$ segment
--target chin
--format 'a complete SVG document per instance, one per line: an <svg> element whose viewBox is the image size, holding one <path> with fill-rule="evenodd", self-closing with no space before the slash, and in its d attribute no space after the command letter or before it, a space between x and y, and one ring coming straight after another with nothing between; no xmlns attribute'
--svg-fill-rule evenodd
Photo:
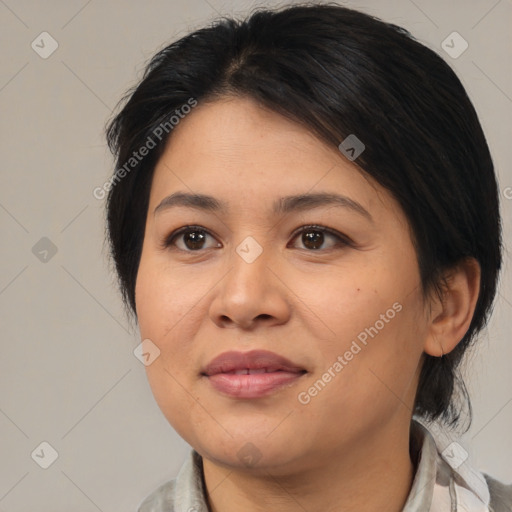
<svg viewBox="0 0 512 512"><path fill-rule="evenodd" d="M251 472L266 471L272 472L278 468L287 472L292 469L295 462L300 455L292 452L290 446L285 437L289 440L291 436L268 435L268 430L260 433L256 432L252 435L248 435L247 432L231 437L227 435L217 438L204 439L198 443L191 442L196 451L216 464L229 468L246 469Z"/></svg>

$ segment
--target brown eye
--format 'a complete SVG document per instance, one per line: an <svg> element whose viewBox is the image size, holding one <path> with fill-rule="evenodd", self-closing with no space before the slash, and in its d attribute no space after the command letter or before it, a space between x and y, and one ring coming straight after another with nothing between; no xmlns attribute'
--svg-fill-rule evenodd
<svg viewBox="0 0 512 512"><path fill-rule="evenodd" d="M215 238L202 228L193 226L188 226L173 233L165 239L163 246L166 248L170 248L173 246L183 251L192 252L201 250L209 247L205 247L205 243L209 237L213 239ZM220 243L216 243L212 247L220 247Z"/></svg>
<svg viewBox="0 0 512 512"><path fill-rule="evenodd" d="M301 235L300 239L305 249L312 251L326 250L351 245L350 239L338 232L328 228L320 226L304 226L295 234L294 239ZM322 247L327 238L335 241L329 247Z"/></svg>
<svg viewBox="0 0 512 512"><path fill-rule="evenodd" d="M194 231L188 231L183 234L183 241L186 247L192 250L201 249L203 245L206 238L204 232Z"/></svg>
<svg viewBox="0 0 512 512"><path fill-rule="evenodd" d="M302 241L305 247L309 249L319 249L322 245L324 241L324 234L319 231L304 231L302 234Z"/></svg>

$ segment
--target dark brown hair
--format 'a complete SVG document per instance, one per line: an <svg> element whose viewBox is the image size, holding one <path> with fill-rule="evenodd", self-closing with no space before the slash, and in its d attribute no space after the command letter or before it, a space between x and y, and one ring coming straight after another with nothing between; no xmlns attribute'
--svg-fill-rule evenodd
<svg viewBox="0 0 512 512"><path fill-rule="evenodd" d="M454 350L438 359L425 354L414 412L428 419L443 418L448 424L457 424L461 408L455 403L456 388L467 398L465 387L457 372L462 357L490 315L501 264L501 227L497 186L492 160L477 114L458 77L440 56L415 40L406 30L351 9L335 5L297 5L277 10L259 9L244 21L223 18L170 44L152 58L140 83L125 96L122 108L108 126L107 137L119 170L157 129L192 98L199 103L230 95L252 98L264 106L297 122L334 147L352 133L366 145L356 162L360 170L391 192L407 216L413 236L424 293L442 291L442 273L466 258L475 258L482 268L480 293L470 328ZM154 168L172 131L168 131L151 151L110 188L106 204L108 239L125 304L135 315L135 287Z"/></svg>

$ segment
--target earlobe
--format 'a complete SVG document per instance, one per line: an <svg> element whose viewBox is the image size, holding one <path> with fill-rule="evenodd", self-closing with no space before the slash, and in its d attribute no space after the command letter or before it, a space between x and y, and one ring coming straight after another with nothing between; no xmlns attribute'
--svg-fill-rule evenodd
<svg viewBox="0 0 512 512"><path fill-rule="evenodd" d="M442 298L435 296L432 300L431 309L432 313L429 320L428 333L423 350L431 356L440 357L452 351L462 339L468 330L471 323L478 298L480 289L480 279L481 273L480 266L474 258L467 258L448 271L444 277Z"/></svg>

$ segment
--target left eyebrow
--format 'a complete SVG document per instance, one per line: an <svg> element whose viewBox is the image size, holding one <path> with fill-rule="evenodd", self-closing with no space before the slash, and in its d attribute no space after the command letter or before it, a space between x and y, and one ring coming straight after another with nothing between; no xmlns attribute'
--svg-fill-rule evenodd
<svg viewBox="0 0 512 512"><path fill-rule="evenodd" d="M311 209L326 206L335 206L349 209L365 217L373 223L372 215L358 202L346 196L332 193L313 193L311 194L302 194L283 197L274 202L273 212L278 215L283 215L292 212L300 212Z"/></svg>
<svg viewBox="0 0 512 512"><path fill-rule="evenodd" d="M272 211L276 215L284 215L293 212L300 212L311 209L327 206L335 206L349 209L367 218L370 222L374 222L372 216L361 204L346 196L332 193L312 193L310 194L302 194L283 197L278 199L274 202ZM194 194L182 192L176 192L164 198L154 210L154 215L159 212L175 207L181 206L205 211L225 213L229 211L228 204L211 196L202 194Z"/></svg>

